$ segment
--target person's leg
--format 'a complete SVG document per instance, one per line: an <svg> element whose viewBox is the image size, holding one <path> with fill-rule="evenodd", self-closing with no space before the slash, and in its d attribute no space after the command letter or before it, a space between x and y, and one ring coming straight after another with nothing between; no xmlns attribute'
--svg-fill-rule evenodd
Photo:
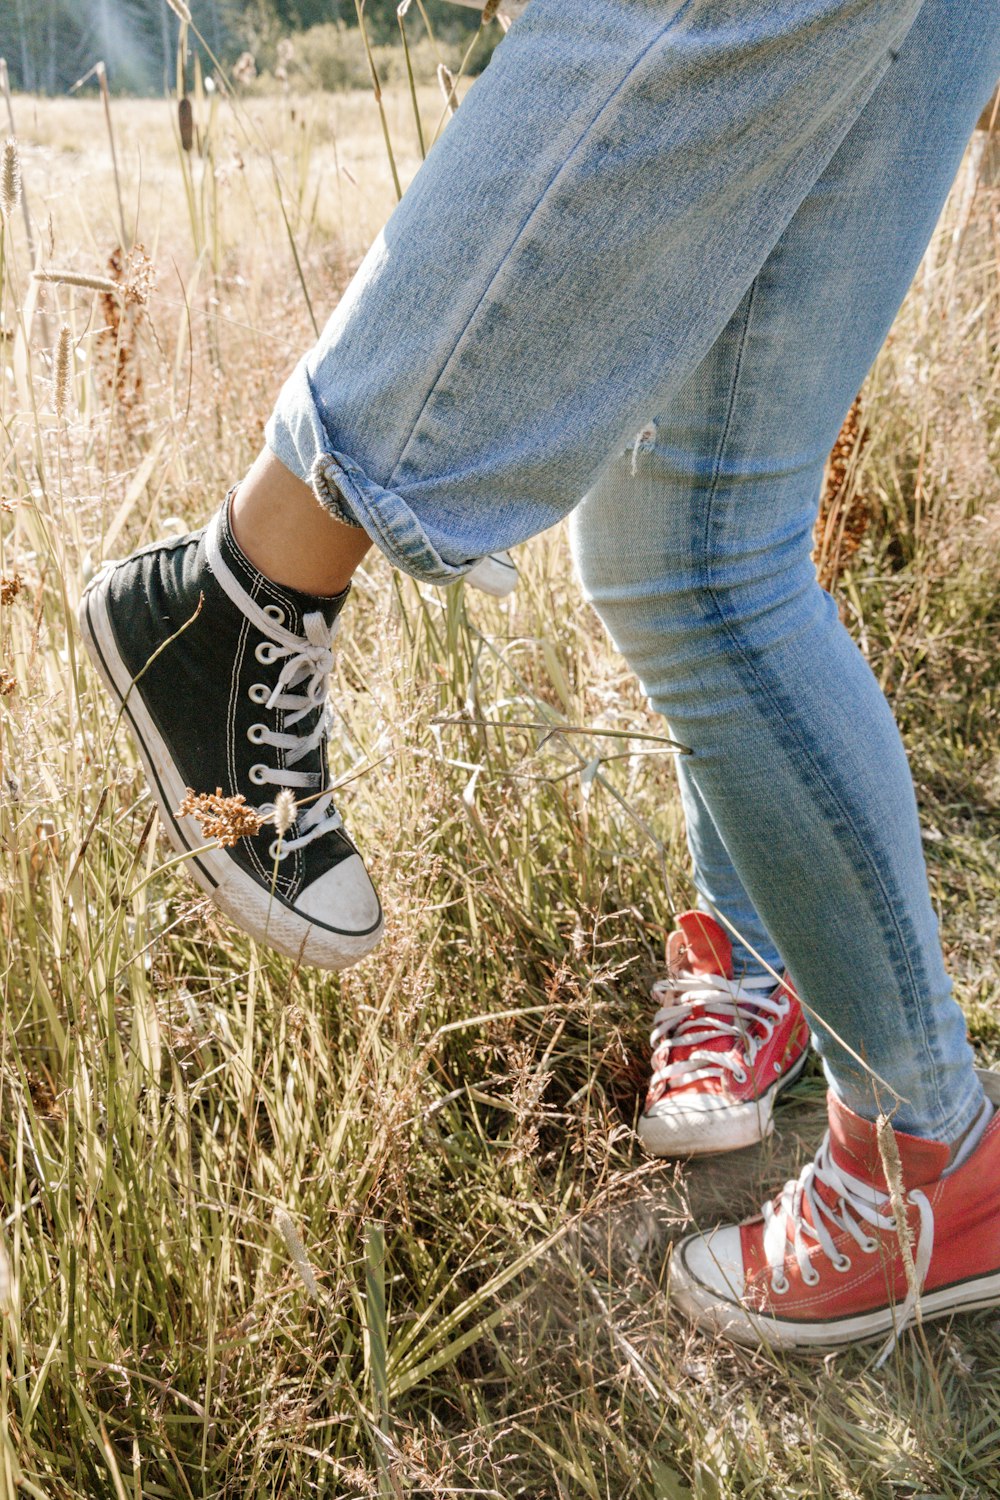
<svg viewBox="0 0 1000 1500"><path fill-rule="evenodd" d="M825 456L901 299L1000 64L998 5L982 8L965 34L947 0L929 0L875 95L783 235L716 346L658 420L655 437L615 461L575 516L574 544L586 591L677 738L693 751L680 765L702 899L748 924L751 942L769 933L817 1018L814 1034L831 1082L830 1130L814 1162L756 1220L689 1237L674 1249L670 1286L675 1305L711 1330L741 1341L824 1348L902 1328L922 1287L925 1318L1000 1301L1000 1118L1000 1075L975 1075L961 1012L950 994L927 884L911 780L887 703L815 576L809 553ZM883 1166L893 1136L901 1185L894 1210ZM907 1217L914 1251L909 1271L899 1247L898 1212ZM879 1088L834 1033L888 1080ZM893 1115L889 1137L874 1124L881 1107Z"/></svg>
<svg viewBox="0 0 1000 1500"><path fill-rule="evenodd" d="M586 6L533 0L423 166L319 340L286 384L266 432L269 451L240 488L234 516L228 504L203 533L144 553L96 579L82 606L83 633L110 689L122 702L139 739L164 825L180 849L199 843L189 817L176 811L185 787L257 801L257 787L307 793L288 838L199 851L191 864L204 885L250 931L319 963L341 966L369 949L382 929L376 897L330 803L321 710L336 601L323 595L349 577L367 542L351 532L359 525L395 562L426 581L446 581L567 513L618 444L684 380L717 337L783 229L864 106L920 9L917 0L589 0ZM307 482L335 519L309 513Z"/></svg>
<svg viewBox="0 0 1000 1500"><path fill-rule="evenodd" d="M348 587L357 566L371 546L371 540L359 528L346 525L317 505L313 491L282 464L269 449L264 448L235 494L231 508L232 524L242 550L253 565L274 582L317 595L334 595Z"/></svg>
<svg viewBox="0 0 1000 1500"><path fill-rule="evenodd" d="M268 447L343 520L358 523L401 568L434 583L458 577L475 559L525 539L569 512L614 450L680 385L717 337L784 227L860 111L920 8L917 0L602 0L567 7L561 0L531 0L408 190L322 334L283 389L267 429ZM252 481L239 502L269 515L275 532L284 527L281 499Z"/></svg>
<svg viewBox="0 0 1000 1500"><path fill-rule="evenodd" d="M893 1121L911 1133L952 1142L982 1107L961 1012L951 997L929 896L911 779L892 715L866 663L816 579L810 553L825 456L906 290L1000 62L996 5L982 8L974 26L958 26L946 0L929 0L877 92L776 246L720 340L659 419L654 441L615 460L574 517L574 543L586 591L676 738L695 752L681 762L699 885L724 914L745 922L747 894L756 913L748 938L769 934L817 1021L814 1035L834 1086L852 1110L869 1118L895 1102L835 1039L836 1031L900 1096Z"/></svg>

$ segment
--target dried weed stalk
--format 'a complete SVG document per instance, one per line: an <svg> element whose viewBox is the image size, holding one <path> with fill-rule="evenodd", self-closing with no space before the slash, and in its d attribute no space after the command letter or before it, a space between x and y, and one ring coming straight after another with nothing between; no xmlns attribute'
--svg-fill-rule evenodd
<svg viewBox="0 0 1000 1500"><path fill-rule="evenodd" d="M896 1138L889 1119L886 1115L880 1113L876 1122L877 1144L889 1192L890 1201L908 1290L914 1299L916 1318L920 1319L920 1292L914 1260L913 1247L913 1234L907 1213L901 1161Z"/></svg>
<svg viewBox="0 0 1000 1500"><path fill-rule="evenodd" d="M868 529L870 521L870 501L856 485L858 461L868 439L859 396L853 402L829 457L815 533L814 558L822 587L830 589L837 583L847 562L856 554Z"/></svg>

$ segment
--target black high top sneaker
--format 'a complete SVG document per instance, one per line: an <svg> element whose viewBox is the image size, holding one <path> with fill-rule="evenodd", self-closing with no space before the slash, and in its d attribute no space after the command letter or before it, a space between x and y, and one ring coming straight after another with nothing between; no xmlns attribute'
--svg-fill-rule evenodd
<svg viewBox="0 0 1000 1500"><path fill-rule="evenodd" d="M80 606L80 623L86 646L109 692L124 706L167 833L179 853L194 852L186 865L199 884L244 931L278 951L325 969L342 969L373 949L384 929L380 902L361 858L333 806L326 753L329 678L336 621L349 591L330 599L315 598L269 582L245 557L232 535L228 500L212 522L200 531L147 546L122 562L108 564L89 585ZM278 842L273 821L227 848L206 843L194 818L177 813L187 790L245 796L247 804L267 817L281 788L289 788L298 803L296 820Z"/></svg>

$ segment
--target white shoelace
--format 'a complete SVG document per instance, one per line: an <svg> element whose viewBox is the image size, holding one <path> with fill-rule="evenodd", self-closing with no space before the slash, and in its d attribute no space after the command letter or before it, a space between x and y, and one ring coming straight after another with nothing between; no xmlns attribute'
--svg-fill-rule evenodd
<svg viewBox="0 0 1000 1500"><path fill-rule="evenodd" d="M329 626L321 612L317 611L304 615L305 640L297 637L294 644L283 644L273 639L259 643L256 656L264 665L285 659L276 683L268 697L262 701L267 709L284 711L284 733L272 730L263 725L253 725L248 733L252 743L284 750L284 766L271 767L258 764L252 768L251 779L257 784L300 790L320 787L325 779L320 773L296 771L290 768L320 745L329 730L328 684L333 662L332 644L339 621ZM283 858L320 837L343 826L341 815L332 807L333 792L326 792L299 809L297 817L298 837L273 842L270 851L271 858ZM286 732L318 708L322 710L314 727L308 734L298 735ZM257 809L264 816L273 813L273 803Z"/></svg>
<svg viewBox="0 0 1000 1500"><path fill-rule="evenodd" d="M663 1062L656 1066L651 1082L653 1087L662 1082L687 1083L706 1078L723 1078L729 1072L737 1083L745 1082L757 1052L773 1034L776 1024L790 1012L791 998L768 976L732 981L717 975L681 975L660 980L651 989L654 1000L669 999L655 1014L650 1043L655 1062L658 1053L665 1053ZM705 1044L728 1038L733 1039L730 1051L700 1050ZM687 1058L670 1062L670 1050L684 1046L695 1048ZM753 1029L763 1025L763 1035L753 1035Z"/></svg>
<svg viewBox="0 0 1000 1500"><path fill-rule="evenodd" d="M809 1287L820 1281L820 1273L810 1264L809 1245L817 1243L835 1271L845 1273L851 1268L851 1259L837 1251L830 1229L847 1232L865 1254L875 1254L882 1241L867 1233L864 1226L896 1235L897 1229L889 1194L842 1171L832 1159L829 1131L813 1161L795 1178L786 1183L776 1204L769 1201L762 1209L764 1221L763 1246L771 1274L771 1291L780 1296L790 1288L784 1269L790 1239L802 1281ZM880 1354L876 1367L883 1363L914 1312L931 1262L934 1238L934 1215L929 1199L921 1190L915 1189L904 1195L903 1203L918 1208L919 1224L913 1258L915 1275L895 1322L894 1330ZM835 1197L831 1205L817 1190L822 1185ZM808 1206L809 1218L804 1217L804 1207Z"/></svg>

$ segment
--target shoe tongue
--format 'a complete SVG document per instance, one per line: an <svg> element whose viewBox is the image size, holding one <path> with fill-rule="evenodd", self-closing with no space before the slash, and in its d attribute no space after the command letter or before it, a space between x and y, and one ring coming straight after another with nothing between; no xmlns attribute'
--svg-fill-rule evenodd
<svg viewBox="0 0 1000 1500"><path fill-rule="evenodd" d="M733 977L732 949L730 941L719 924L711 917L699 911L690 911L678 915L676 929L668 937L667 956L669 972L676 974L685 973L694 975L719 976L729 979ZM727 1054L739 1045L738 1038L725 1034L717 1038L694 1043L671 1043L670 1058L672 1062L684 1062L694 1051ZM692 1010L691 1019L696 1022L698 1017L712 1015L712 1008L710 1004ZM732 1018L728 1015L725 1020L731 1024ZM692 1087L702 1087L697 1081Z"/></svg>
<svg viewBox="0 0 1000 1500"><path fill-rule="evenodd" d="M714 918L699 911L692 910L678 915L677 928L668 941L668 961L671 968L684 969L696 975L717 975L729 979L733 978L732 945L724 930Z"/></svg>
<svg viewBox="0 0 1000 1500"><path fill-rule="evenodd" d="M847 1174L870 1184L883 1192L888 1190L878 1142L875 1124L856 1115L830 1091L828 1095L828 1105L831 1153L834 1163ZM939 1179L948 1165L949 1147L945 1143L894 1132L895 1140L900 1160L904 1190L908 1191Z"/></svg>
<svg viewBox="0 0 1000 1500"><path fill-rule="evenodd" d="M285 609L284 627L299 636L304 633L304 619L307 614L320 612L328 627L332 627L344 604L350 591L350 585L340 594L333 596L315 596L271 581L248 559L236 540L232 529L229 496L223 506L219 545L225 562L242 587L261 609L271 602Z"/></svg>

